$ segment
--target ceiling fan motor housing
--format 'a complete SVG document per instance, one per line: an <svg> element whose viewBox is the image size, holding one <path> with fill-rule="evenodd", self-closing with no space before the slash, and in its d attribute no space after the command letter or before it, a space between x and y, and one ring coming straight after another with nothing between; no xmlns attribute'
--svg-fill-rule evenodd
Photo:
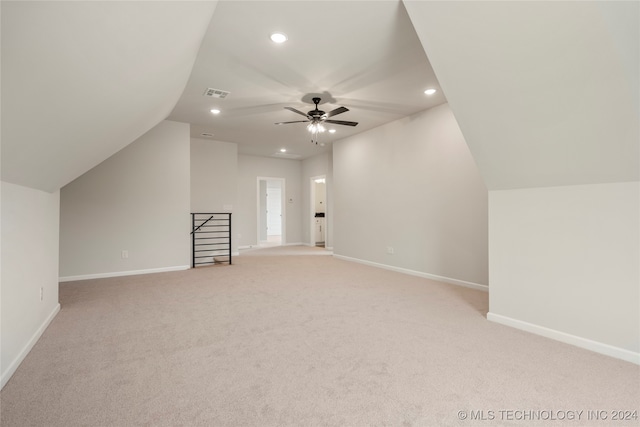
<svg viewBox="0 0 640 427"><path fill-rule="evenodd" d="M310 111L309 111L308 115L316 122L320 120L326 120L327 117L325 112L321 110L318 109L318 105L321 99L317 97L312 99L315 104L315 109Z"/></svg>

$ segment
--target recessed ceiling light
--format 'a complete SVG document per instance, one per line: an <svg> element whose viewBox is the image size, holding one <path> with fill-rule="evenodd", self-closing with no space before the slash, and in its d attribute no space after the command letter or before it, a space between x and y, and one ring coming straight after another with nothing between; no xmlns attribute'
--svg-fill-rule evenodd
<svg viewBox="0 0 640 427"><path fill-rule="evenodd" d="M285 153L287 150L285 148L283 148L279 150L281 151L279 152Z"/></svg>
<svg viewBox="0 0 640 427"><path fill-rule="evenodd" d="M431 88L426 90L423 92L427 95L432 95L436 93L436 89Z"/></svg>
<svg viewBox="0 0 640 427"><path fill-rule="evenodd" d="M211 113L215 114L219 114L221 111L218 109L211 109L211 111L210 109Z"/></svg>
<svg viewBox="0 0 640 427"><path fill-rule="evenodd" d="M285 34L281 33L274 33L270 35L270 39L275 43L282 43L286 41L287 41L287 37Z"/></svg>
<svg viewBox="0 0 640 427"><path fill-rule="evenodd" d="M329 129L330 134L331 133L335 133L337 131L334 129Z"/></svg>

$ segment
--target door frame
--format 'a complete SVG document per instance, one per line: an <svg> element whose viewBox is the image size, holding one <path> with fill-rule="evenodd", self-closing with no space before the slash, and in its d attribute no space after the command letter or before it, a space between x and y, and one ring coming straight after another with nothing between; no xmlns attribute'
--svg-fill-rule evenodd
<svg viewBox="0 0 640 427"><path fill-rule="evenodd" d="M281 187L281 245L285 245L286 241L286 199L285 178L277 177L258 176L256 182L256 219L257 223L256 232L256 245L259 246L261 241L260 236L261 219L260 202L260 181L280 181Z"/></svg>

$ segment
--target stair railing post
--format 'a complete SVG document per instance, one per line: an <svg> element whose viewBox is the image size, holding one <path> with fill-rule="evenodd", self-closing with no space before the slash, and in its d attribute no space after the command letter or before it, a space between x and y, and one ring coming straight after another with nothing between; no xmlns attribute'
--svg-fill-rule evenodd
<svg viewBox="0 0 640 427"><path fill-rule="evenodd" d="M192 230L191 234L192 246L192 260L191 267L195 269L195 258L196 254L195 249L195 213L191 213L192 219Z"/></svg>
<svg viewBox="0 0 640 427"><path fill-rule="evenodd" d="M232 213L229 213L228 216L229 227L228 225L229 233L229 265L233 264L232 263L232 249L231 245L232 239L232 234L231 217Z"/></svg>

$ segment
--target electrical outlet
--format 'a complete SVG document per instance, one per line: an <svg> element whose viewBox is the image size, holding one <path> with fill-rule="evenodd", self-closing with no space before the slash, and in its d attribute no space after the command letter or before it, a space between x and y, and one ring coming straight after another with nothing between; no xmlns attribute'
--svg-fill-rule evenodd
<svg viewBox="0 0 640 427"><path fill-rule="evenodd" d="M394 254L394 248L392 247L387 247L387 254Z"/></svg>
<svg viewBox="0 0 640 427"><path fill-rule="evenodd" d="M43 301L43 287L41 287L40 290L40 301Z"/></svg>
<svg viewBox="0 0 640 427"><path fill-rule="evenodd" d="M122 250L121 254L121 258L124 259L128 259L129 256L128 251L129 250Z"/></svg>

